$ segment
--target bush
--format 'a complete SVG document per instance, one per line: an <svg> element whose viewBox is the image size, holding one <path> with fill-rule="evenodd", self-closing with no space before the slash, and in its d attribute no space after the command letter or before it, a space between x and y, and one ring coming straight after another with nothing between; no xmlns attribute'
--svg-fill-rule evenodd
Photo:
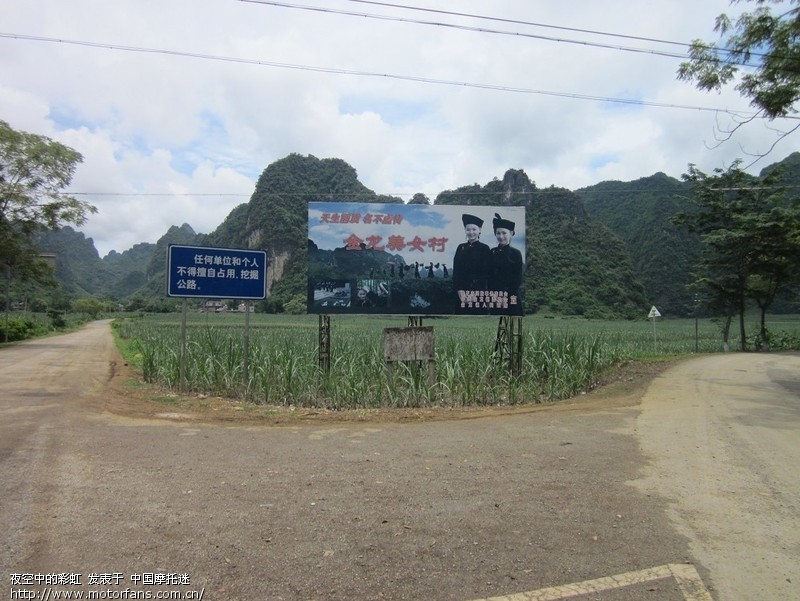
<svg viewBox="0 0 800 601"><path fill-rule="evenodd" d="M800 350L800 336L784 331L774 333L768 330L767 333L767 339L763 340L759 333L748 338L749 348L753 348L760 350L767 348L771 351L785 351Z"/></svg>
<svg viewBox="0 0 800 601"><path fill-rule="evenodd" d="M292 315L298 315L305 314L307 310L307 305L306 298L301 295L296 295L288 302L284 305L285 313Z"/></svg>
<svg viewBox="0 0 800 601"><path fill-rule="evenodd" d="M52 327L55 330L63 329L67 327L67 323L63 312L55 309L49 309L47 313L51 321Z"/></svg>
<svg viewBox="0 0 800 601"><path fill-rule="evenodd" d="M8 321L8 342L24 340L35 336L44 333L42 329L36 322L31 319L23 319L15 318ZM6 341L6 335L5 324L0 325L0 341Z"/></svg>

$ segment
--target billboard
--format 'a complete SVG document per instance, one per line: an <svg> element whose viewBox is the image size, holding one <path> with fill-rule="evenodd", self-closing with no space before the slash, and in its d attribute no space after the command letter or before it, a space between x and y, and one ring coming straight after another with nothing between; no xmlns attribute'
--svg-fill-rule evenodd
<svg viewBox="0 0 800 601"><path fill-rule="evenodd" d="M523 315L526 225L524 207L358 203L354 202L311 202L308 209L308 313L324 314L483 315Z"/></svg>
<svg viewBox="0 0 800 601"><path fill-rule="evenodd" d="M190 297L240 299L264 299L266 295L266 280L267 260L266 251L217 248L177 245L168 246L167 257L167 295L173 297Z"/></svg>

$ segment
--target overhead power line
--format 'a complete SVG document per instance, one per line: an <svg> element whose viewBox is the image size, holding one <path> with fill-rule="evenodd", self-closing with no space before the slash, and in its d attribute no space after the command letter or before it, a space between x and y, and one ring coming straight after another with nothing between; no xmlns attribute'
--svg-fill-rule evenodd
<svg viewBox="0 0 800 601"><path fill-rule="evenodd" d="M594 30L563 26L514 19L435 9L424 7L420 7L370 0L346 0L350 2L416 11L477 19L511 24L537 27L579 33L650 42L687 47L686 43L639 36L605 32Z"/></svg>
<svg viewBox="0 0 800 601"><path fill-rule="evenodd" d="M270 0L238 0L241 2L317 12L366 18L380 20L410 23L476 32L481 33L527 38L614 50L663 56L688 60L689 56L686 52L672 52L649 49L635 48L582 40L577 40L516 31L507 31L441 22L425 21L396 16L382 15L322 7L308 6ZM458 13L446 13L451 15L468 16L475 16ZM414 10L414 7L401 7ZM396 7L401 5L386 5ZM687 49L689 44L683 44Z"/></svg>
<svg viewBox="0 0 800 601"><path fill-rule="evenodd" d="M681 52L623 46L585 40L562 38L518 31L507 31L435 21L426 21L403 17L351 11L326 7L303 5L273 0L238 0L239 2L273 6L277 7L365 18L455 29L480 33L510 36L613 50L688 60L691 44L641 36L620 34L587 29L561 26L513 19L434 9L367 0L348 0L352 2L452 16L565 31L584 34L676 46L683 48ZM739 60L739 67L755 67L756 65ZM726 50L713 47L709 49L724 54ZM759 53L750 53L755 58L766 56Z"/></svg>
<svg viewBox="0 0 800 601"><path fill-rule="evenodd" d="M756 112L658 102L575 93L471 82L367 71L258 60L173 50L130 46L107 43L0 32L0 38L40 42L65 44L93 48L138 53L153 54L264 66L276 68L342 75L399 80L419 83L544 96L651 107L722 113L741 118L753 118L758 116Z"/></svg>
<svg viewBox="0 0 800 601"><path fill-rule="evenodd" d="M434 13L514 24L558 30L601 36L677 46L689 49L690 45L684 42L661 39L643 36L616 33L580 28L556 25L520 20L498 17L448 11L383 2L372 0L346 0L350 2L405 9L412 11L418 11ZM729 53L727 49L709 45L709 50L722 54ZM768 54L754 51L749 54L754 58L763 58L769 56ZM759 65L740 62L740 66L756 67ZM787 15L798 10L793 9L784 14Z"/></svg>
<svg viewBox="0 0 800 601"><path fill-rule="evenodd" d="M231 193L138 193L116 192L79 192L65 191L57 195L62 197L71 196L131 198L154 197L176 198L191 197L215 197L219 198L238 197L246 197L251 198L253 194ZM350 200L365 198L372 199L376 196L391 197L407 197L411 198L421 192L400 192L396 191L383 193L357 192L349 192L334 193L322 191L318 192L294 192L269 190L269 194L292 197L315 198L329 200L337 199ZM788 184L777 186L757 186L728 187L712 188L716 191L787 191L800 189L800 185ZM473 196L477 197L498 196L498 192L490 191L472 191L444 190L436 193L425 193L430 198L435 198L439 196ZM538 189L534 191L504 191L501 195L524 196L534 194L542 189ZM627 188L623 189L625 194L651 192L649 188ZM597 186L591 185L572 190L577 193L584 188L592 188Z"/></svg>
<svg viewBox="0 0 800 601"><path fill-rule="evenodd" d="M148 193L126 192L81 192L69 191L60 195L81 196L108 196L131 197L222 197L250 197L253 193L229 193L225 192L213 193L197 193L193 192L183 193L166 192L162 193Z"/></svg>

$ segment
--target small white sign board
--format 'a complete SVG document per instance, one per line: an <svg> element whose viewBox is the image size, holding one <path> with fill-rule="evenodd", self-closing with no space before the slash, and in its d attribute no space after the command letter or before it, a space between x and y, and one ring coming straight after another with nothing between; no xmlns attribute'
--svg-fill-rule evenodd
<svg viewBox="0 0 800 601"><path fill-rule="evenodd" d="M648 315L648 319L649 318L661 317L661 315L657 308L654 306L652 306Z"/></svg>

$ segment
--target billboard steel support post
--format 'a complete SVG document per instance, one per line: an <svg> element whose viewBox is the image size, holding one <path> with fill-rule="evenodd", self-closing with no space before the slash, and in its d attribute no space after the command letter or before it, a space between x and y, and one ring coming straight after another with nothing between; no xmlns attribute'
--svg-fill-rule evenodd
<svg viewBox="0 0 800 601"><path fill-rule="evenodd" d="M523 341L522 325L523 321L521 317L511 317L512 324L511 347L511 355L510 360L512 376L517 377L522 375Z"/></svg>
<svg viewBox="0 0 800 601"><path fill-rule="evenodd" d="M507 368L509 373L512 377L519 377L522 372L522 358L523 346L522 317L501 316L499 320L495 348L495 354L496 360L500 366Z"/></svg>
<svg viewBox="0 0 800 601"><path fill-rule="evenodd" d="M326 314L319 314L319 334L318 357L320 367L326 374L330 372L331 346L330 323L330 315Z"/></svg>

